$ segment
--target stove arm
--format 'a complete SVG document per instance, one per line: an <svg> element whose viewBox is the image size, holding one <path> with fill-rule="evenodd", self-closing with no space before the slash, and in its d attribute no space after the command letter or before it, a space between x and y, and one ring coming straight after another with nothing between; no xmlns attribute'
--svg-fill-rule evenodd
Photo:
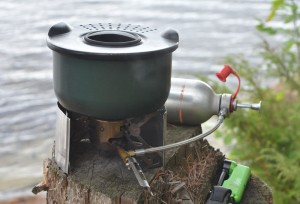
<svg viewBox="0 0 300 204"><path fill-rule="evenodd" d="M236 72L229 66L225 65L223 69L220 72L216 73L217 76L221 81L226 82L226 78L231 74L235 75L239 80L237 91L233 94L215 94L211 87L205 83L201 82L200 86L201 88L196 92L200 92L201 97L197 97L201 100L197 103L203 106L197 109L200 110L204 110L211 109L208 115L206 115L206 118L202 118L197 121L199 125L209 119L209 118L216 113L218 113L218 120L216 125L212 128L206 132L189 139L168 145L143 149L131 150L127 152L129 157L136 156L140 156L149 153L164 151L173 148L179 147L196 141L202 139L211 134L219 128L223 122L226 117L227 117L238 108L247 108L260 111L261 107L261 101L257 104L237 104L236 97L239 91L240 87L240 78ZM169 112L178 113L180 114L172 114L179 118L172 119L176 122L182 124L182 112L181 108L178 112L178 109L175 104L170 111L168 110L168 115ZM197 104L189 104L189 106L185 106L184 108L188 109L189 114L185 114L189 116L189 117L196 118L196 113L195 116L190 115L194 112L191 112L191 107L197 106ZM216 103L207 102L202 103L203 99L210 98L212 97L215 98L210 101L219 101ZM209 104L218 104L211 107L205 107ZM181 94L178 98L182 99ZM182 87L186 87L185 83ZM184 103L180 100L180 104ZM168 109L168 103L166 108ZM191 125L190 123L185 125Z"/></svg>

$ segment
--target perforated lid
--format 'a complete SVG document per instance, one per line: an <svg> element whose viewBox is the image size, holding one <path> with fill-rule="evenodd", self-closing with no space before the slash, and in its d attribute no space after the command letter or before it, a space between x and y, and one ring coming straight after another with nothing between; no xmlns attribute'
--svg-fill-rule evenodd
<svg viewBox="0 0 300 204"><path fill-rule="evenodd" d="M174 29L169 29L162 31L158 29L139 25L103 23L79 25L73 28L69 25L65 23L57 23L49 29L47 43L51 49L60 53L75 55L90 58L100 58L98 59L107 58L138 58L148 56L158 55L170 53L177 49L179 38L178 34Z"/></svg>

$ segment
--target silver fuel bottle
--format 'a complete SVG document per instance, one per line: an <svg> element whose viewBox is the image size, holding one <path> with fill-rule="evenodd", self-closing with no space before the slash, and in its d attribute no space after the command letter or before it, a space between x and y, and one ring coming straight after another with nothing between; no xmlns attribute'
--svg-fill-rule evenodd
<svg viewBox="0 0 300 204"><path fill-rule="evenodd" d="M166 102L166 106L168 118L168 122L173 124L188 125L198 125L206 121L214 115L218 115L220 108L221 104L221 100L229 98L230 96L224 98L221 94L216 94L212 88L206 83L202 81L190 79L172 78L171 81L171 88L169 96Z"/></svg>

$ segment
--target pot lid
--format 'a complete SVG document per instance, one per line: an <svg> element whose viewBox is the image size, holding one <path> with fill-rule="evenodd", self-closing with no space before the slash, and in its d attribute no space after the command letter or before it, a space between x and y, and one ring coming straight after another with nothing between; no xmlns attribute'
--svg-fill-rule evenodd
<svg viewBox="0 0 300 204"><path fill-rule="evenodd" d="M178 34L175 30L171 29L164 30L162 31L156 28L147 27L139 25L125 24L100 23L75 26L74 28L65 23L61 22L52 26L49 30L47 41L49 48L57 52L65 54L77 55L86 58L97 58L101 59L106 58L138 58L148 56L158 55L170 53L177 49L179 38Z"/></svg>

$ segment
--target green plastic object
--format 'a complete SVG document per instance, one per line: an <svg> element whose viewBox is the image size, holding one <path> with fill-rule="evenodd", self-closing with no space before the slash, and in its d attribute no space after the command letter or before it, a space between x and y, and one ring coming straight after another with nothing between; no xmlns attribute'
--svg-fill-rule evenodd
<svg viewBox="0 0 300 204"><path fill-rule="evenodd" d="M241 200L248 181L250 177L251 173L251 171L249 167L239 164L233 161L231 161L231 163L229 171L229 177L228 179L224 181L222 186L226 188L231 189L232 193L232 197L234 198L236 203L240 203Z"/></svg>

